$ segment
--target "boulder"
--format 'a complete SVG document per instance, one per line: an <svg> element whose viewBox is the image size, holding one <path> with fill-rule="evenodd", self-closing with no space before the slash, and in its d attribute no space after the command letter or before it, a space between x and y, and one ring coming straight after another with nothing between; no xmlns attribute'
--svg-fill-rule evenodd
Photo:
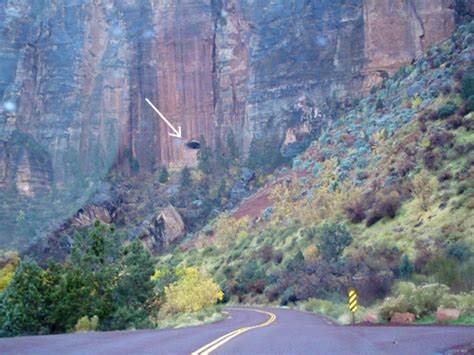
<svg viewBox="0 0 474 355"><path fill-rule="evenodd" d="M392 323L399 324L405 324L412 323L415 319L415 315L411 313L407 312L406 313L394 312L394 313L391 318L390 322Z"/></svg>
<svg viewBox="0 0 474 355"><path fill-rule="evenodd" d="M143 222L140 227L140 231L136 234L146 248L155 254L160 252L167 246L175 243L185 236L186 232L184 222L178 211L171 205L169 205Z"/></svg>
<svg viewBox="0 0 474 355"><path fill-rule="evenodd" d="M111 224L113 217L113 212L108 206L96 205L88 205L78 211L75 216L72 217L71 221L71 225L75 227L87 227L93 225L96 220L97 220L104 224Z"/></svg>
<svg viewBox="0 0 474 355"><path fill-rule="evenodd" d="M368 311L365 315L364 317L364 321L370 323L374 324L379 322L378 316L373 312L372 311Z"/></svg>
<svg viewBox="0 0 474 355"><path fill-rule="evenodd" d="M436 321L438 322L449 321L453 321L458 320L458 319L460 315L460 311L456 309L446 308L438 308L436 315Z"/></svg>

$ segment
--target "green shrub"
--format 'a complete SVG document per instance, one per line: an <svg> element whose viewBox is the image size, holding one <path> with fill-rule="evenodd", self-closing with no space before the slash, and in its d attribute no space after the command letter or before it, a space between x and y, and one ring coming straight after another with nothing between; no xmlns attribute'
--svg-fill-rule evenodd
<svg viewBox="0 0 474 355"><path fill-rule="evenodd" d="M291 286L283 292L280 302L280 306L285 306L289 304L290 303L295 303L297 300L298 302L298 297L296 295L296 288L295 286Z"/></svg>
<svg viewBox="0 0 474 355"><path fill-rule="evenodd" d="M353 239L351 234L347 228L344 224L336 223L324 223L316 229L317 243L318 249L323 259L328 260L337 260L342 254L344 250L347 246L351 244Z"/></svg>
<svg viewBox="0 0 474 355"><path fill-rule="evenodd" d="M272 260L274 256L274 252L273 247L271 244L265 244L258 250L257 254L264 264Z"/></svg>
<svg viewBox="0 0 474 355"><path fill-rule="evenodd" d="M464 74L461 81L461 95L464 99L468 99L470 97L474 95L474 60L467 69Z"/></svg>
<svg viewBox="0 0 474 355"><path fill-rule="evenodd" d="M438 110L438 117L441 118L446 118L451 116L452 115L456 112L456 107L455 105L451 103L448 103L444 105Z"/></svg>
<svg viewBox="0 0 474 355"><path fill-rule="evenodd" d="M286 160L281 153L279 148L280 142L278 135L273 135L265 139L254 137L251 142L249 150L249 156L247 161L247 165L250 169L257 170L264 174L271 173L276 168L286 162Z"/></svg>
<svg viewBox="0 0 474 355"><path fill-rule="evenodd" d="M262 287L262 283L265 284L266 282L266 275L264 270L261 265L254 261L252 261L247 263L242 267L239 275L237 281L243 292L249 292L254 291L258 293L264 290L260 287Z"/></svg>
<svg viewBox="0 0 474 355"><path fill-rule="evenodd" d="M464 110L464 114L467 114L474 111L474 95L473 95L468 98L467 99L465 103Z"/></svg>
<svg viewBox="0 0 474 355"><path fill-rule="evenodd" d="M450 294L444 295L439 305L444 308L455 308L459 310L462 315L474 315L474 292L467 293L466 292L456 295Z"/></svg>
<svg viewBox="0 0 474 355"><path fill-rule="evenodd" d="M400 277L405 278L410 278L413 272L413 265L410 261L407 255L405 254L402 258L401 265L400 263L399 271Z"/></svg>
<svg viewBox="0 0 474 355"><path fill-rule="evenodd" d="M388 192L380 192L376 194L376 199L371 213L368 218L367 223L368 227L384 217L394 218L397 212L401 206L401 201L400 194L396 191L392 191Z"/></svg>
<svg viewBox="0 0 474 355"><path fill-rule="evenodd" d="M448 286L438 283L416 286L410 282L400 282L396 288L394 294L395 296L389 297L384 300L380 308L380 315L382 319L389 320L392 316L394 312L398 312L402 313L409 312L415 314L417 318L433 314L442 304L457 305L459 302L455 299L448 297L450 290ZM462 299L464 302L469 301L469 296Z"/></svg>
<svg viewBox="0 0 474 355"><path fill-rule="evenodd" d="M337 318L341 315L339 310L338 310L336 305L331 302L327 300L318 299L314 298L311 298L302 304L302 306L306 311L324 314L333 318Z"/></svg>
<svg viewBox="0 0 474 355"><path fill-rule="evenodd" d="M408 300L403 294L395 298L393 297L387 297L382 304L380 308L379 313L381 319L389 321L394 313L395 312L399 312L404 313L410 311L410 305Z"/></svg>
<svg viewBox="0 0 474 355"><path fill-rule="evenodd" d="M379 111L380 111L384 109L384 104L382 98L379 97L376 102L376 110Z"/></svg>
<svg viewBox="0 0 474 355"><path fill-rule="evenodd" d="M169 180L169 175L168 171L166 167L162 167L160 170L159 181L161 183L167 183Z"/></svg>
<svg viewBox="0 0 474 355"><path fill-rule="evenodd" d="M96 331L98 325L99 319L97 315L94 315L94 316L90 318L86 316L83 317L78 320L74 328L76 332L81 332Z"/></svg>
<svg viewBox="0 0 474 355"><path fill-rule="evenodd" d="M432 313L436 312L437 308L441 305L441 300L448 294L450 290L448 286L441 284L436 283L434 284L429 284L421 286L416 288L415 291L410 298L410 305L415 315L420 316L428 315Z"/></svg>
<svg viewBox="0 0 474 355"><path fill-rule="evenodd" d="M423 271L426 275L431 275L439 282L447 285L452 286L456 284L460 281L459 266L459 262L451 258L447 258L443 256L438 256L429 261Z"/></svg>

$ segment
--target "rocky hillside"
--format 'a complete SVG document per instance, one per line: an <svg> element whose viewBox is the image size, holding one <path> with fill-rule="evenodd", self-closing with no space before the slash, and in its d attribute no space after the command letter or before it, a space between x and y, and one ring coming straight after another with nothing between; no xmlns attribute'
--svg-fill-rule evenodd
<svg viewBox="0 0 474 355"><path fill-rule="evenodd" d="M263 187L239 206L233 213L222 214L192 239L161 259L163 265L195 265L210 272L221 284L228 296L243 301L262 304L272 302L284 305L313 298L321 298L327 301L313 300L309 308L339 316L333 303L343 302L348 286L357 287L362 306L370 306L390 293L396 280L408 280L418 285L433 284L419 289L410 283L400 287L397 299L387 299L379 313L389 321L394 311L405 312L422 299L425 304L412 311L419 317L432 315L438 306L465 307L454 301L427 301L423 292L471 292L474 286L471 275L474 271L474 208L474 134L474 20L459 27L452 38L432 48L423 56L385 79L351 109L338 109L338 115L304 153L293 159L291 168L285 167L268 176ZM411 297L419 291L421 298L411 303L402 297ZM467 293L462 295L471 302L466 315L472 314L472 296Z"/></svg>
<svg viewBox="0 0 474 355"><path fill-rule="evenodd" d="M300 1L256 2L240 0L188 0L177 2L147 1L46 1L0 1L0 21L2 28L0 40L0 95L3 103L0 115L0 173L1 215L0 240L5 247L24 245L30 240L52 231L85 204L111 169L126 174L149 172L162 165L179 166L196 164L195 152L186 148L185 143L202 135L213 149L233 131L244 162L255 140L278 146L289 158L299 151L287 148L319 131L334 114L331 101L360 97L373 85L394 72L402 65L410 63L426 49L450 36L459 17L474 9L471 0L402 1L378 0ZM145 98L151 99L171 121L183 127L183 139L178 140L168 136L168 129L145 103Z"/></svg>

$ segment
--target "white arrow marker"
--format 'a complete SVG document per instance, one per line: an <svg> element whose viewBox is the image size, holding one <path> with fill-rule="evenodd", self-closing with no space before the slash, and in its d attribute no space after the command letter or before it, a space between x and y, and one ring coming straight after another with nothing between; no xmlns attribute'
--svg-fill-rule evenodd
<svg viewBox="0 0 474 355"><path fill-rule="evenodd" d="M175 129L171 124L163 115L151 102L148 98L145 98L146 101L152 108L164 121L171 129L174 133L169 132L169 135L177 138L181 138L182 135L181 130L181 126L178 126L178 130Z"/></svg>

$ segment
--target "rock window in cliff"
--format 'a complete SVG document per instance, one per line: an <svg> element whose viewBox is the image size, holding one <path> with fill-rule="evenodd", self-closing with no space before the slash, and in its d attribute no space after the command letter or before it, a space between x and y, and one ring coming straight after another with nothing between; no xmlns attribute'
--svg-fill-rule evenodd
<svg viewBox="0 0 474 355"><path fill-rule="evenodd" d="M190 140L185 144L187 148L191 149L198 150L201 148L201 145L199 141L195 140Z"/></svg>

